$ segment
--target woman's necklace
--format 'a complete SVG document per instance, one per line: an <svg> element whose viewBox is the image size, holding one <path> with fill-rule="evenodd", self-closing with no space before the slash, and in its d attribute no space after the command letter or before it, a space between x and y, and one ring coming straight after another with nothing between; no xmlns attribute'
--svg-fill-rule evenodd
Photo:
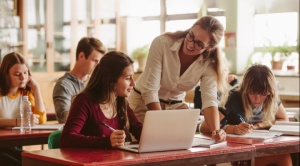
<svg viewBox="0 0 300 166"><path fill-rule="evenodd" d="M101 110L105 116L105 117L109 118L113 118L114 116L114 106L111 104L99 104L99 106L101 109Z"/></svg>
<svg viewBox="0 0 300 166"><path fill-rule="evenodd" d="M105 110L109 108L109 104L99 104L100 108L103 110Z"/></svg>

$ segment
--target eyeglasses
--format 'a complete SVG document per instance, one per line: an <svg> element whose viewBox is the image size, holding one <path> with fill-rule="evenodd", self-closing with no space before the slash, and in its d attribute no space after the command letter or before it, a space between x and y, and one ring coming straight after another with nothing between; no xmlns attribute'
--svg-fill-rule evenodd
<svg viewBox="0 0 300 166"><path fill-rule="evenodd" d="M195 50L199 51L205 49L209 47L209 45L205 47L203 43L204 42L194 40L194 35L189 32L188 32L186 36L187 41L195 43L194 44Z"/></svg>

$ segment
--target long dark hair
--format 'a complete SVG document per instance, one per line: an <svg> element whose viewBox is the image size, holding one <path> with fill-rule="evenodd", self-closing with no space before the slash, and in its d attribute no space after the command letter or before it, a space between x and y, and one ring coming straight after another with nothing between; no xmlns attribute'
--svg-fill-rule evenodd
<svg viewBox="0 0 300 166"><path fill-rule="evenodd" d="M31 76L30 69L28 64L24 57L24 56L17 52L12 52L3 57L0 67L0 93L2 96L6 96L8 93L10 88L11 82L9 75L9 72L10 68L16 64L25 64L28 69L28 75ZM30 91L30 88L28 87L24 88L29 91Z"/></svg>
<svg viewBox="0 0 300 166"><path fill-rule="evenodd" d="M125 97L115 96L115 85L118 79L122 74L124 69L129 66L133 64L134 61L128 56L122 52L116 51L113 51L106 53L100 61L100 62L95 68L92 74L86 87L83 91L83 93L87 94L92 97L93 102L100 104L104 104L106 103L111 104L116 106L116 112L121 122L119 127L125 127L127 122L127 116L126 112L127 108L127 103Z"/></svg>

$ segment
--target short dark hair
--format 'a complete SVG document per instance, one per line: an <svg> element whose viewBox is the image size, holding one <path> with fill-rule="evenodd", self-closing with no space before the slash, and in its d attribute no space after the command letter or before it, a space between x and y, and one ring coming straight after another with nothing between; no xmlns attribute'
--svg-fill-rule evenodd
<svg viewBox="0 0 300 166"><path fill-rule="evenodd" d="M107 53L106 52L106 49L103 44L99 39L92 37L82 37L78 43L76 51L76 60L78 60L78 56L80 52L83 52L85 56L85 58L88 58L91 53L95 50L103 54Z"/></svg>

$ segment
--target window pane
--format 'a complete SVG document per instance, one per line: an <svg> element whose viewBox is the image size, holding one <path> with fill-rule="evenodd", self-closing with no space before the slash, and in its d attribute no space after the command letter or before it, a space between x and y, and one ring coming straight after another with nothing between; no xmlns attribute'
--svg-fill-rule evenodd
<svg viewBox="0 0 300 166"><path fill-rule="evenodd" d="M108 49L115 49L116 47L116 25L114 24L105 24L100 27L100 36L96 38L99 38Z"/></svg>
<svg viewBox="0 0 300 166"><path fill-rule="evenodd" d="M192 25L198 20L196 19L191 19L187 20L183 20L169 21L166 22L166 32L174 32L180 30L186 30L192 27Z"/></svg>
<svg viewBox="0 0 300 166"><path fill-rule="evenodd" d="M64 11L63 18L64 22L70 22L71 20L71 0L63 0L63 6L64 8L63 13ZM60 1L62 0L57 0Z"/></svg>
<svg viewBox="0 0 300 166"><path fill-rule="evenodd" d="M110 1L104 0L91 0L91 19L94 20L95 18L95 14L98 14L100 18L115 18L116 16L116 0L108 0ZM95 6L97 5L97 7L95 10Z"/></svg>
<svg viewBox="0 0 300 166"><path fill-rule="evenodd" d="M261 14L255 15L255 46L258 47L267 46L271 45L276 46L287 44L292 46L296 46L297 44L297 39L298 33L297 35L298 21L298 14L295 12L291 13L285 13L265 14Z"/></svg>
<svg viewBox="0 0 300 166"><path fill-rule="evenodd" d="M86 9L87 11L87 6L86 2L87 4L86 0L77 0L77 19L81 21L85 21L87 18L87 12Z"/></svg>
<svg viewBox="0 0 300 166"><path fill-rule="evenodd" d="M147 16L156 16L160 15L160 0L121 0L119 5L123 7L120 10L120 15L123 16L136 16L140 17Z"/></svg>
<svg viewBox="0 0 300 166"><path fill-rule="evenodd" d="M166 0L167 13L168 15L175 14L179 14L194 13L198 13L203 2L203 0Z"/></svg>

